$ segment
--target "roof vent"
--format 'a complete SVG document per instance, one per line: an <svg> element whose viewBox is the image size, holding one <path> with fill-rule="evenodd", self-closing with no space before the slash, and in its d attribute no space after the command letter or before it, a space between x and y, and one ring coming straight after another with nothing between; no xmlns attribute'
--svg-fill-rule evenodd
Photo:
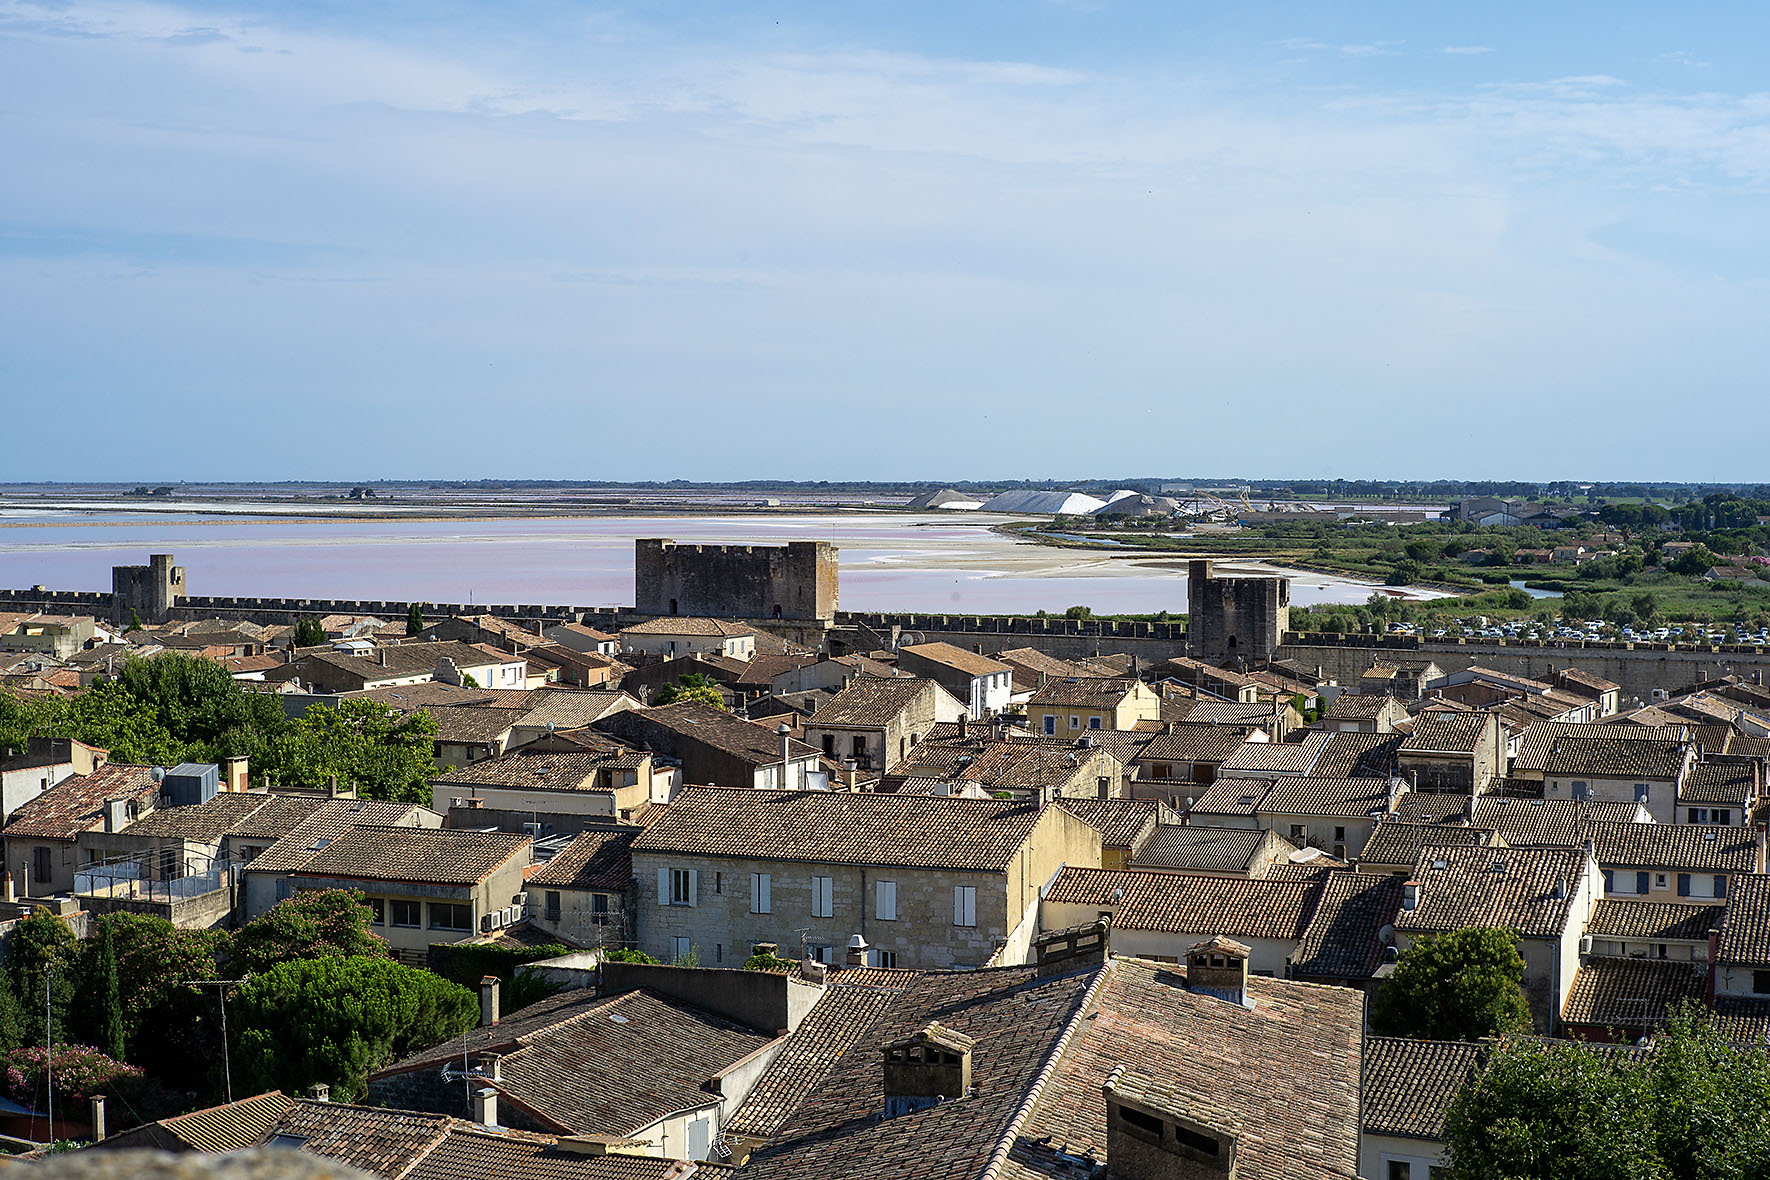
<svg viewBox="0 0 1770 1180"><path fill-rule="evenodd" d="M1223 936L1217 936L1188 948L1186 954L1188 991L1211 996L1245 1007L1253 1006L1247 996L1248 962L1251 950L1248 946Z"/></svg>
<svg viewBox="0 0 1770 1180"><path fill-rule="evenodd" d="M1230 1109L1185 1093L1172 1081L1128 1073L1120 1066L1107 1078L1102 1091L1107 1104L1107 1177L1140 1180L1155 1177L1233 1177L1241 1117Z"/></svg>

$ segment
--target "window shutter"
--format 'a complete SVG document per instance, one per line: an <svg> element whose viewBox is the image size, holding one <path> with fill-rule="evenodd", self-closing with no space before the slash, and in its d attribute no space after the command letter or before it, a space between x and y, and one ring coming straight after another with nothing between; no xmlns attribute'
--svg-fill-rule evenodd
<svg viewBox="0 0 1770 1180"><path fill-rule="evenodd" d="M1718 899L1725 899L1727 896L1727 879L1725 875L1716 875L1714 878L1714 896Z"/></svg>
<svg viewBox="0 0 1770 1180"><path fill-rule="evenodd" d="M1677 892L1678 896L1682 897L1686 897L1690 896L1691 881L1691 875L1688 873L1678 873Z"/></svg>
<svg viewBox="0 0 1770 1180"><path fill-rule="evenodd" d="M698 870L690 869L688 873L688 888L687 905L692 906L698 905Z"/></svg>
<svg viewBox="0 0 1770 1180"><path fill-rule="evenodd" d="M962 886L955 886L953 893L953 921L955 925L964 925L963 913L964 909L964 894Z"/></svg>
<svg viewBox="0 0 1770 1180"><path fill-rule="evenodd" d="M1613 871L1605 868L1602 873L1605 891L1607 894L1614 891L1614 884Z"/></svg>
<svg viewBox="0 0 1770 1180"><path fill-rule="evenodd" d="M880 920L896 920L896 883L892 881L878 881L876 885L876 917Z"/></svg>
<svg viewBox="0 0 1770 1180"><path fill-rule="evenodd" d="M1641 871L1636 873L1636 890L1637 894L1646 895L1649 891L1649 875L1646 871Z"/></svg>
<svg viewBox="0 0 1770 1180"><path fill-rule="evenodd" d="M658 871L658 905L671 905L670 870L666 867L660 867Z"/></svg>

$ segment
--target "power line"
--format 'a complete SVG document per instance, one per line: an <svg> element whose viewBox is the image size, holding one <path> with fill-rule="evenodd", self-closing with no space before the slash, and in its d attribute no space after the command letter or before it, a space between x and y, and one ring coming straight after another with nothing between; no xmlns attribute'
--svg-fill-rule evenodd
<svg viewBox="0 0 1770 1180"><path fill-rule="evenodd" d="M234 1099L231 1078L231 1046L229 1042L225 997L227 988L239 984L242 980L191 980L183 982L191 986L215 986L220 989L218 993L220 1005L223 1040L224 1066L227 1099L230 1104Z"/></svg>

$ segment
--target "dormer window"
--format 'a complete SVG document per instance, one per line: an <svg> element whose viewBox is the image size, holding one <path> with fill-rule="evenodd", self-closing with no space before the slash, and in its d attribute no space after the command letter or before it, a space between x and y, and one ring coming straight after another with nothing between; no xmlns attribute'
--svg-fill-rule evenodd
<svg viewBox="0 0 1770 1180"><path fill-rule="evenodd" d="M886 1118L896 1117L965 1096L971 1091L972 1051L975 1045L974 1039L932 1021L913 1035L882 1047L883 1086Z"/></svg>

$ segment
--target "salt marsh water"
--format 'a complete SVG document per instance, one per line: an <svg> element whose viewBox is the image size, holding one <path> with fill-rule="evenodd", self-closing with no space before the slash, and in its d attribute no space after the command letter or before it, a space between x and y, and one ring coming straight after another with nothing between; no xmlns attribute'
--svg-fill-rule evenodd
<svg viewBox="0 0 1770 1180"><path fill-rule="evenodd" d="M186 569L190 593L203 595L601 606L633 602L633 539L663 535L684 543L779 544L792 540L827 540L840 547L840 607L846 610L992 614L1057 612L1081 603L1101 614L1186 610L1185 563L1153 554L1090 552L1034 544L992 532L989 526L1017 518L968 515L961 520L913 514L736 514L422 520L323 520L265 517L189 519L110 513L96 511L8 513L0 533L0 586L108 591L112 565L144 562L149 552L171 552ZM1294 603L1363 602L1375 588L1369 584L1310 573L1295 573ZM1223 565L1226 572L1261 570L1250 564Z"/></svg>

